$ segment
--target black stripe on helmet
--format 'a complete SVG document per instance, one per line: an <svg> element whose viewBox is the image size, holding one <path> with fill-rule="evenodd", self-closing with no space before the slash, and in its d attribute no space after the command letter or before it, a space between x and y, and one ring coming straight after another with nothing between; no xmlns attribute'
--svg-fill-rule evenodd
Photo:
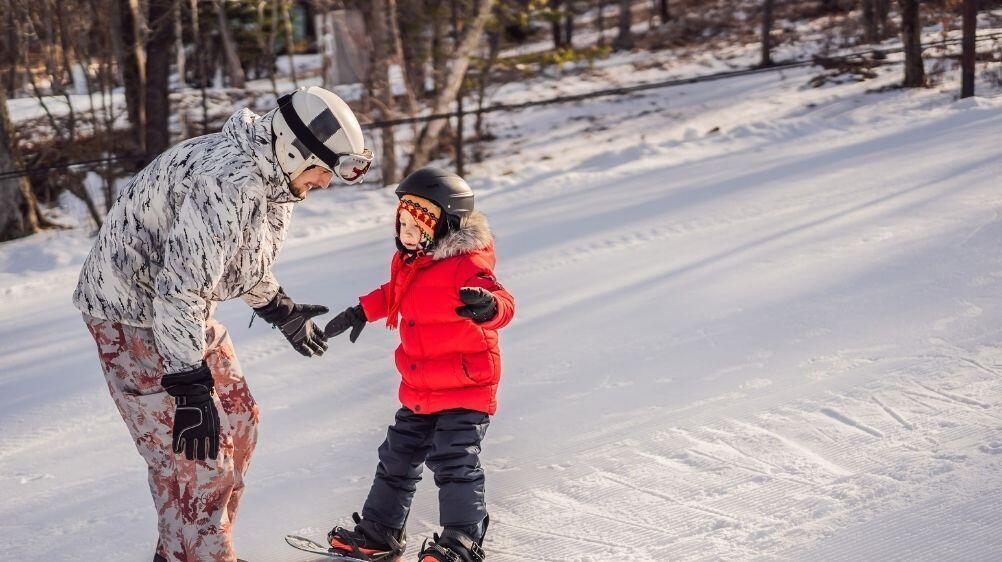
<svg viewBox="0 0 1002 562"><path fill-rule="evenodd" d="M296 138L293 144L307 159L310 155L315 155L333 170L337 165L340 158L323 143L339 130L341 126L328 108L311 121L310 126L306 126L295 110L292 103L292 93L282 96L279 100L279 109Z"/></svg>

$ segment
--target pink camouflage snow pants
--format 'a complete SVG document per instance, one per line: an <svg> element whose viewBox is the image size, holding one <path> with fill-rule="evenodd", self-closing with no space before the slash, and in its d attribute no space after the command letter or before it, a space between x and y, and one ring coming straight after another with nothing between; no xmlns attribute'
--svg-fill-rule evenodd
<svg viewBox="0 0 1002 562"><path fill-rule="evenodd" d="M221 429L218 459L204 461L188 460L172 451L171 434L175 401L161 388L162 361L156 349L151 329L129 326L84 315L84 320L97 345L101 364L112 397L127 426L139 452L147 463L149 484L158 516L159 540L155 551L168 561L236 561L236 556L231 539L231 531L244 486L243 478L257 439L258 409L240 369L230 338L224 326L212 319L206 322L206 362L213 375Z"/></svg>

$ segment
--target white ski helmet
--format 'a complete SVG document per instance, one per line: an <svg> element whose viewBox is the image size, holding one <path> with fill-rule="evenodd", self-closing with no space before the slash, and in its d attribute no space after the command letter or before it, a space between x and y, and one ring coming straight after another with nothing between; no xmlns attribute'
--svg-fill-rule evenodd
<svg viewBox="0 0 1002 562"><path fill-rule="evenodd" d="M278 99L279 108L273 119L272 128L275 138L275 153L280 166L292 181L310 166L320 166L329 170L347 184L358 183L368 170L372 159L372 152L364 147L364 137L356 117L348 105L337 95L323 88L313 86L300 88Z"/></svg>

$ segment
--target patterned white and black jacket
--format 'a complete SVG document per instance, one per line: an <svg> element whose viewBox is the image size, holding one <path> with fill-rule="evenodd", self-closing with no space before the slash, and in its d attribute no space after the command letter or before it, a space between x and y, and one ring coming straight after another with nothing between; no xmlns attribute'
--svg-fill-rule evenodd
<svg viewBox="0 0 1002 562"><path fill-rule="evenodd" d="M245 108L233 114L220 132L186 140L161 154L126 185L113 206L82 269L73 300L78 309L91 316L139 327L151 327L167 374L190 369L200 364L204 353L204 325L218 301L241 297L252 307L265 306L278 291L279 285L270 270L285 239L296 197L290 191L288 178L275 161L271 128L274 111L260 117Z"/></svg>

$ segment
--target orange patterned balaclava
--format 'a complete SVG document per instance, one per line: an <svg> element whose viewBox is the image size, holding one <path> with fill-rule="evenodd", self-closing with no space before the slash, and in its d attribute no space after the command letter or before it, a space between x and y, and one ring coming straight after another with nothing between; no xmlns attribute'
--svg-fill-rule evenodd
<svg viewBox="0 0 1002 562"><path fill-rule="evenodd" d="M399 232L399 213L407 212L412 215L422 232L422 240L421 247L425 249L429 248L433 242L438 225L442 217L442 211L440 207L430 200L406 193L401 198L397 210L397 227Z"/></svg>

